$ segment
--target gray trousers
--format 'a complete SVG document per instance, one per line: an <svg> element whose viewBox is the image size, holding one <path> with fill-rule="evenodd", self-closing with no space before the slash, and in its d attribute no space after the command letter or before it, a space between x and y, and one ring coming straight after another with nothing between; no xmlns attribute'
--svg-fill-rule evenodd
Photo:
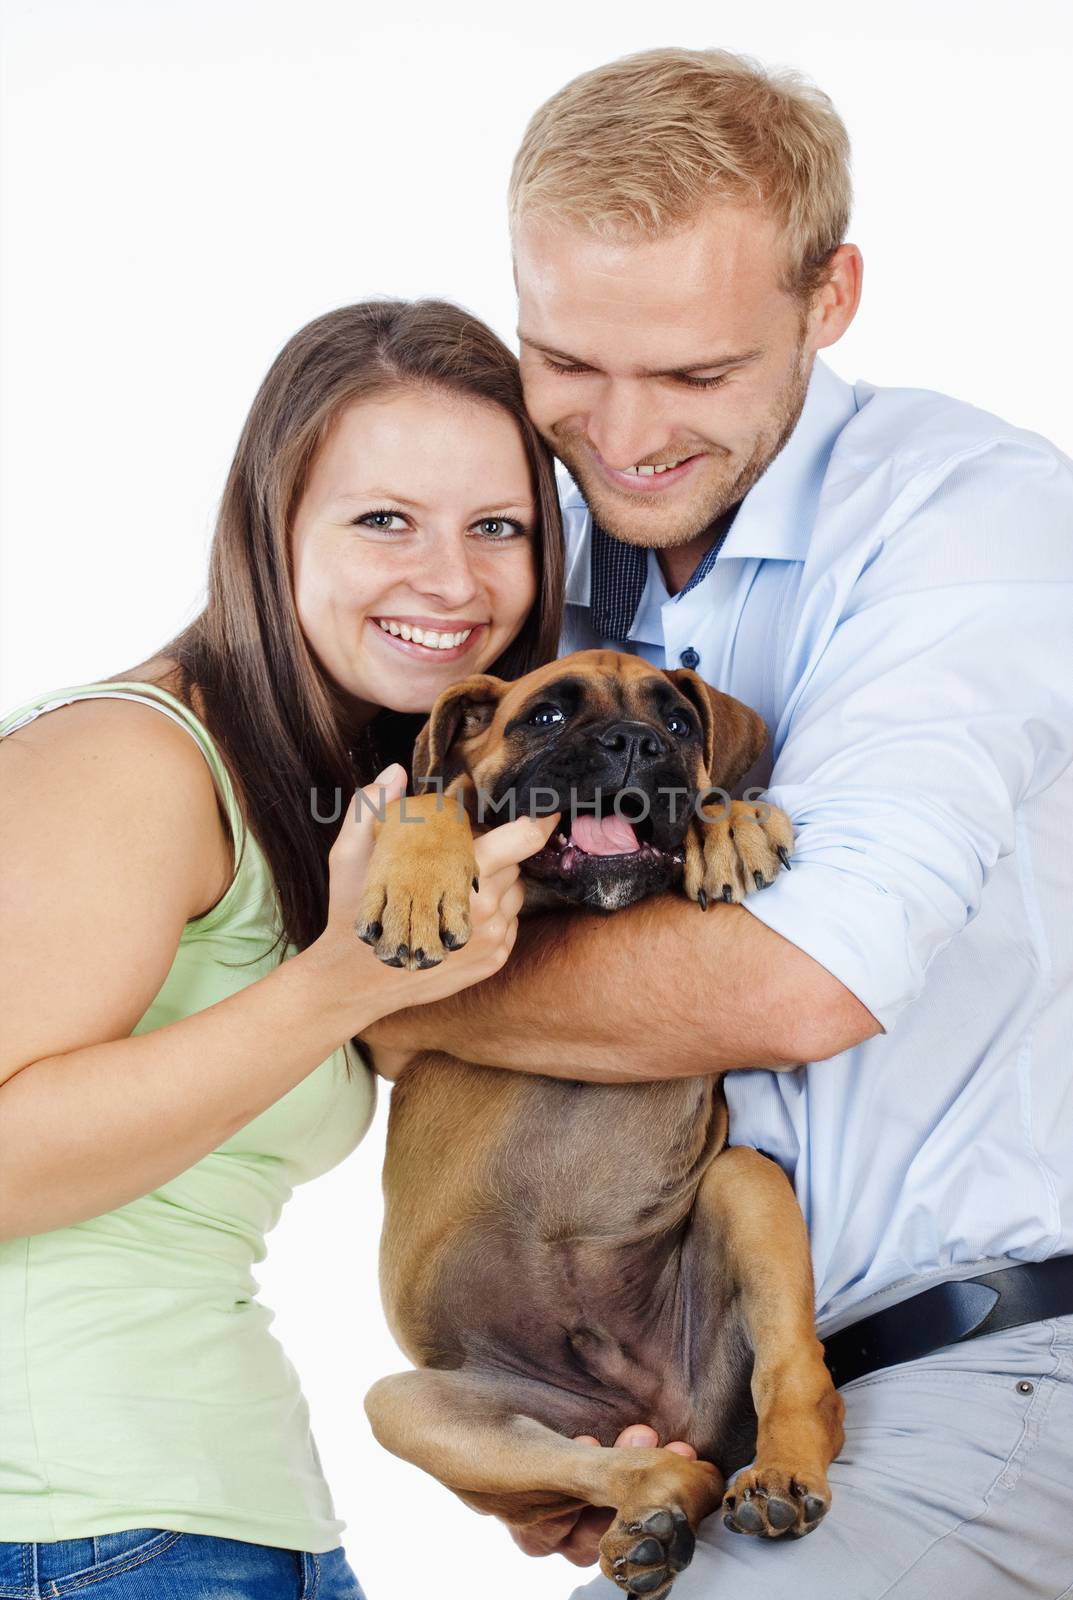
<svg viewBox="0 0 1073 1600"><path fill-rule="evenodd" d="M831 1470L832 1506L825 1523L804 1539L775 1543L731 1533L716 1513L703 1524L692 1565L675 1583L669 1600L1049 1600L1073 1600L1073 1315L951 1346L918 1361L878 1372L844 1386L847 1443ZM572 1600L621 1600L621 1589L602 1577L573 1591Z"/></svg>

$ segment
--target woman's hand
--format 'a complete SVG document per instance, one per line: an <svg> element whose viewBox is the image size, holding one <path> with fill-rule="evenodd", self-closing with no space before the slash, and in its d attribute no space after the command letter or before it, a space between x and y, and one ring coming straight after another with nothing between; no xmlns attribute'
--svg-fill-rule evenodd
<svg viewBox="0 0 1073 1600"><path fill-rule="evenodd" d="M504 965L514 944L524 895L519 863L543 847L557 823L557 815L537 819L521 818L501 825L474 841L480 888L470 894L470 940L435 967L416 972L387 966L358 938L355 928L365 875L375 845L372 808L395 802L405 793L405 772L393 765L362 790L369 803L348 810L329 856L329 914L326 930L313 948L333 963L360 1013L362 1028L393 1011L442 999L489 977ZM392 1061L389 1074L395 1077L402 1064Z"/></svg>
<svg viewBox="0 0 1073 1600"><path fill-rule="evenodd" d="M512 1536L522 1552L532 1556L559 1554L577 1566L589 1566L597 1560L600 1541L616 1514L607 1508L586 1507L580 1512L530 1529L520 1530L511 1529ZM635 1423L623 1430L615 1441L615 1448L652 1448L658 1446L658 1436L653 1428ZM697 1460L697 1450L683 1441L673 1441L664 1448L692 1460ZM593 1436L576 1436L578 1442L598 1447L599 1441Z"/></svg>

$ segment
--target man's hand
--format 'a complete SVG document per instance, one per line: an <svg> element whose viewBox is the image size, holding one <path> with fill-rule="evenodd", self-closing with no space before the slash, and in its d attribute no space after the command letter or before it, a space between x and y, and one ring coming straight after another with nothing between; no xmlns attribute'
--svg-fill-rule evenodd
<svg viewBox="0 0 1073 1600"><path fill-rule="evenodd" d="M590 1566L597 1560L600 1541L616 1514L609 1508L587 1507L579 1513L544 1523L539 1528L511 1529L512 1537L524 1553L533 1557L558 1553L577 1566ZM615 1441L615 1448L643 1447L650 1448L658 1446L658 1434L648 1425L636 1424L625 1428ZM684 1441L674 1441L665 1446L668 1450L693 1460L697 1459L697 1452ZM578 1441L598 1448L599 1442L594 1436L577 1436Z"/></svg>
<svg viewBox="0 0 1073 1600"><path fill-rule="evenodd" d="M374 1046L366 1035L363 1039L364 1047L372 1062L373 1068L380 1077L391 1082L395 1081L417 1052L402 1047L394 1048L385 1044L378 1044Z"/></svg>

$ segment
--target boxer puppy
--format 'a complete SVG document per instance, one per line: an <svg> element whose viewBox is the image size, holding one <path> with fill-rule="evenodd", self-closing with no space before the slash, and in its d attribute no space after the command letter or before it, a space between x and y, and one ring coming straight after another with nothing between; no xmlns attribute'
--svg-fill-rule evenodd
<svg viewBox="0 0 1073 1600"><path fill-rule="evenodd" d="M583 1505L614 1507L617 1516L600 1544L601 1569L628 1595L662 1600L691 1558L698 1522L720 1505L733 1530L773 1538L811 1532L831 1503L826 1468L842 1446L842 1407L815 1334L809 1240L791 1188L777 1165L751 1149L727 1147L728 1115L718 1076L601 1085L490 1068L431 1053L413 1059L393 1088L388 1135L381 1273L384 1307L395 1338L418 1369L378 1381L365 1401L375 1435L386 1448L430 1472L471 1506L523 1529L565 1527ZM610 912L657 893L683 892L704 909L715 898L737 903L789 866L793 830L777 809L710 794L735 786L767 742L762 719L688 670L660 671L636 656L594 649L556 661L511 684L486 675L466 679L441 695L415 748L414 781L434 780L438 792L408 798L378 828L357 929L388 964L427 967L467 941L474 830L516 814L561 812L559 831L542 851L522 864L527 910L584 906ZM698 1462L656 1449L595 1449L571 1437L588 1433L609 1447L623 1425L640 1419L697 1447ZM728 1494L713 1460L727 1472L749 1460Z"/></svg>

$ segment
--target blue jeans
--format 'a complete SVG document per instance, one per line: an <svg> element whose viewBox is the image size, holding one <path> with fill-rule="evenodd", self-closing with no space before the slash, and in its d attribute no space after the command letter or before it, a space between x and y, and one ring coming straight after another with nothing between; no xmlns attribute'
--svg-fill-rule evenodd
<svg viewBox="0 0 1073 1600"><path fill-rule="evenodd" d="M318 1555L218 1537L146 1528L92 1537L34 1544L0 1543L0 1600L49 1600L53 1597L75 1596L89 1600L366 1600L342 1548Z"/></svg>

